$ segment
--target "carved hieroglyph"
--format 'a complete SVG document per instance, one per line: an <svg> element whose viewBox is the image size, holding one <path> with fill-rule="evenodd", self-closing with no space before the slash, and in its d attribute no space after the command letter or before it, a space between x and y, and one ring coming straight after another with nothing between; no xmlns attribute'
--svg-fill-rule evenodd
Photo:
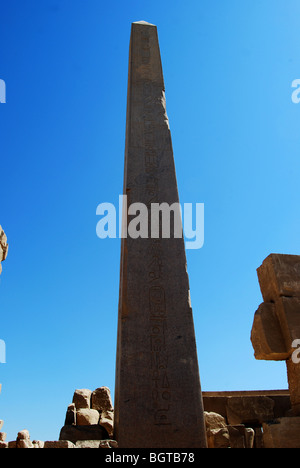
<svg viewBox="0 0 300 468"><path fill-rule="evenodd" d="M115 397L115 437L122 448L206 447L203 410L193 320L190 298L184 242L182 238L128 238L122 238L121 253L120 286ZM127 197L128 206L135 202L140 202L150 208L151 203L166 203L170 205L179 201L170 130L165 103L165 91L156 26L143 22L132 23L130 46L124 179L124 193ZM127 224L131 221L128 215Z"/></svg>

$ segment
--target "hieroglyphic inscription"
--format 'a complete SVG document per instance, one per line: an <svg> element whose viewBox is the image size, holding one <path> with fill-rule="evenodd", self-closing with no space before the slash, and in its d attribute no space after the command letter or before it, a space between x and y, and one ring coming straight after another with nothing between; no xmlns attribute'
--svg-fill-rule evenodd
<svg viewBox="0 0 300 468"><path fill-rule="evenodd" d="M141 34L142 43L141 52L141 56L142 64L149 64L150 60L150 43L149 45L150 37L148 31L142 31Z"/></svg>
<svg viewBox="0 0 300 468"><path fill-rule="evenodd" d="M166 343L167 315L165 292L163 285L163 264L161 239L149 237L149 261L147 266L148 278L149 306L150 342L151 364L151 369L150 376L152 384L151 400L152 404L153 423L156 425L170 425L169 413L171 401L171 395L168 368L168 357ZM144 104L143 111L144 133L144 159L146 204L149 210L151 207L151 203L159 203L159 199L158 174L157 173L159 165L158 152L155 146L155 123L153 115L155 111L156 104L155 99L153 85L150 80L143 81L143 100ZM146 67L150 60L150 53L148 32L144 31L142 35L142 62Z"/></svg>

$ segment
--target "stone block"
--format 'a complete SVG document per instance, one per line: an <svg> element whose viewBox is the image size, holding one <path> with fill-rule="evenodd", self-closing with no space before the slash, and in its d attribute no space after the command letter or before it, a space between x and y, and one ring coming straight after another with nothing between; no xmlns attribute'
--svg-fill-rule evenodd
<svg viewBox="0 0 300 468"><path fill-rule="evenodd" d="M228 430L225 426L225 428L221 428L211 429L207 430L206 434L207 440L207 447L210 448L229 448L230 446L230 439Z"/></svg>
<svg viewBox="0 0 300 468"><path fill-rule="evenodd" d="M7 238L1 226L0 227L0 275L2 271L2 267L1 262L5 260L7 256L8 250Z"/></svg>
<svg viewBox="0 0 300 468"><path fill-rule="evenodd" d="M109 439L106 440L102 440L101 439L99 448L118 448L118 444L117 441Z"/></svg>
<svg viewBox="0 0 300 468"><path fill-rule="evenodd" d="M33 440L32 442L33 446L33 448L44 448L44 441L37 440Z"/></svg>
<svg viewBox="0 0 300 468"><path fill-rule="evenodd" d="M277 298L281 296L300 297L300 256L296 255L270 254L263 262L261 266L257 270L257 274L263 298L265 302L274 302Z"/></svg>
<svg viewBox="0 0 300 468"><path fill-rule="evenodd" d="M17 436L17 440L30 440L30 436L29 431L25 429L25 430L20 431Z"/></svg>
<svg viewBox="0 0 300 468"><path fill-rule="evenodd" d="M76 448L90 449L99 448L100 448L100 445L101 441L99 440L80 440L76 442Z"/></svg>
<svg viewBox="0 0 300 468"><path fill-rule="evenodd" d="M76 443L76 447L79 448L117 448L118 446L117 442L113 440L109 439L107 440L87 440L77 441Z"/></svg>
<svg viewBox="0 0 300 468"><path fill-rule="evenodd" d="M95 425L99 423L99 418L100 416L98 411L93 409L81 408L76 411L76 425L79 426L91 425Z"/></svg>
<svg viewBox="0 0 300 468"><path fill-rule="evenodd" d="M300 339L300 297L279 297L275 302L275 309L281 328L283 337L285 341L285 345L290 355L294 350L292 347L292 344L295 339Z"/></svg>
<svg viewBox="0 0 300 468"><path fill-rule="evenodd" d="M227 428L228 429L230 446L232 448L246 448L245 433L245 426L243 425L228 425Z"/></svg>
<svg viewBox="0 0 300 468"><path fill-rule="evenodd" d="M76 409L90 409L91 395L92 394L91 390L85 389L76 389L74 393L72 402L75 404Z"/></svg>
<svg viewBox="0 0 300 468"><path fill-rule="evenodd" d="M262 303L255 313L251 334L251 340L254 351L255 358L263 360L284 360L288 358L290 353L285 344L285 341L282 333L280 324L277 316L274 303Z"/></svg>
<svg viewBox="0 0 300 468"><path fill-rule="evenodd" d="M25 429L19 432L18 433L16 443L16 448L33 448L33 445L31 441L30 440L30 436L29 431Z"/></svg>
<svg viewBox="0 0 300 468"><path fill-rule="evenodd" d="M295 415L300 416L300 363L294 363L291 358L286 361L287 370L287 374L289 387L290 397L292 409L292 413Z"/></svg>
<svg viewBox="0 0 300 468"><path fill-rule="evenodd" d="M100 418L99 423L102 426L106 429L110 437L114 436L113 435L114 423L114 413L111 411L103 411Z"/></svg>
<svg viewBox="0 0 300 468"><path fill-rule="evenodd" d="M110 391L108 387L101 387L99 388L98 388L92 392L91 401L91 408L100 411L111 411L113 410L113 406Z"/></svg>
<svg viewBox="0 0 300 468"><path fill-rule="evenodd" d="M62 448L67 449L72 448L76 448L74 444L68 440L61 440L57 441L45 441L44 444L44 448Z"/></svg>
<svg viewBox="0 0 300 468"><path fill-rule="evenodd" d="M32 442L29 440L23 439L19 439L21 440L17 440L16 444L16 448L21 449L34 448Z"/></svg>
<svg viewBox="0 0 300 468"><path fill-rule="evenodd" d="M2 442L6 440L6 438L7 434L3 432L0 432L0 441Z"/></svg>
<svg viewBox="0 0 300 468"><path fill-rule="evenodd" d="M76 425L76 408L74 403L73 403L69 405L67 409L65 421L65 425Z"/></svg>
<svg viewBox="0 0 300 468"><path fill-rule="evenodd" d="M255 434L255 430L251 428L245 428L245 448L253 448L254 446Z"/></svg>
<svg viewBox="0 0 300 468"><path fill-rule="evenodd" d="M222 428L226 428L226 421L224 417L217 413L204 411L205 423L206 430L217 429Z"/></svg>
<svg viewBox="0 0 300 468"><path fill-rule="evenodd" d="M275 420L263 423L263 440L265 448L300 448L300 417L283 417Z"/></svg>
<svg viewBox="0 0 300 468"><path fill-rule="evenodd" d="M108 434L104 427L103 427L98 424L97 425L73 426L63 426L60 432L59 440L68 440L75 443L80 440L100 440L109 439Z"/></svg>
<svg viewBox="0 0 300 468"><path fill-rule="evenodd" d="M204 414L206 431L207 443L208 448L227 448L230 446L229 439L229 434L226 426L226 422L224 417L217 413L213 412L206 412L205 410Z"/></svg>
<svg viewBox="0 0 300 468"><path fill-rule="evenodd" d="M8 448L8 442L2 441L0 441L0 448Z"/></svg>
<svg viewBox="0 0 300 468"><path fill-rule="evenodd" d="M262 396L246 396L244 397L232 397L228 398L227 403L226 412L227 410L227 420L229 424L234 426L242 424L250 425L255 424L261 423L264 421L269 420L274 418L274 401L270 398Z"/></svg>

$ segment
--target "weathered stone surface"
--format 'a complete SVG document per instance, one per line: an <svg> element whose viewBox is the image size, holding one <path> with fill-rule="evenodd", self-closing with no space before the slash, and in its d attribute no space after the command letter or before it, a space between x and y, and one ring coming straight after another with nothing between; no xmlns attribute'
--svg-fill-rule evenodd
<svg viewBox="0 0 300 468"><path fill-rule="evenodd" d="M71 442L67 440L61 440L57 441L45 441L44 444L44 448L65 448L63 449L75 448L75 445Z"/></svg>
<svg viewBox="0 0 300 468"><path fill-rule="evenodd" d="M16 447L16 448L21 449L34 448L32 442L30 440L24 439L19 439L21 440L17 440Z"/></svg>
<svg viewBox="0 0 300 468"><path fill-rule="evenodd" d="M100 415L98 411L93 409L82 408L77 410L76 415L77 426L94 425L98 424Z"/></svg>
<svg viewBox="0 0 300 468"><path fill-rule="evenodd" d="M245 448L253 448L254 446L255 434L255 430L251 428L245 428Z"/></svg>
<svg viewBox="0 0 300 468"><path fill-rule="evenodd" d="M262 426L254 428L255 433L254 446L256 448L264 448L263 439L263 437Z"/></svg>
<svg viewBox="0 0 300 468"><path fill-rule="evenodd" d="M287 373L289 388L292 411L294 415L300 416L300 363L294 363L290 357L286 362L287 368Z"/></svg>
<svg viewBox="0 0 300 468"><path fill-rule="evenodd" d="M0 227L0 275L2 271L2 267L1 262L5 260L7 256L8 250L7 238L1 226Z"/></svg>
<svg viewBox="0 0 300 468"><path fill-rule="evenodd" d="M5 260L7 256L8 250L7 238L1 226L0 227L0 262L4 261Z"/></svg>
<svg viewBox="0 0 300 468"><path fill-rule="evenodd" d="M300 256L296 255L274 254L270 254L263 262L261 266L257 270L258 279L263 297L265 302L274 302L279 296L300 297Z"/></svg>
<svg viewBox="0 0 300 468"><path fill-rule="evenodd" d="M28 430L24 429L24 430L18 432L16 442L16 448L20 449L23 448L33 448L33 445L31 441L30 440L30 435Z"/></svg>
<svg viewBox="0 0 300 468"><path fill-rule="evenodd" d="M254 430L250 428L246 428L243 424L233 425L227 425L225 418L219 414L212 412L204 412L205 418L207 440L208 448L253 448L254 438Z"/></svg>
<svg viewBox="0 0 300 468"><path fill-rule="evenodd" d="M30 440L30 436L29 431L25 429L26 430L19 431L17 436L17 440Z"/></svg>
<svg viewBox="0 0 300 468"><path fill-rule="evenodd" d="M258 277L262 294L265 301L255 314L251 335L251 339L257 359L286 360L290 395L293 414L300 415L300 374L299 365L292 362L293 353L295 350L294 346L300 336L300 256L294 255L271 254L264 260L262 264L257 270Z"/></svg>
<svg viewBox="0 0 300 468"><path fill-rule="evenodd" d="M32 443L33 444L33 448L44 448L44 443L46 442L39 440L33 440Z"/></svg>
<svg viewBox="0 0 300 468"><path fill-rule="evenodd" d="M6 440L6 438L7 434L3 432L0 432L0 441L2 441L2 442Z"/></svg>
<svg viewBox="0 0 300 468"><path fill-rule="evenodd" d="M271 398L265 397L247 396L242 398L234 397L228 398L226 412L227 410L227 420L230 425L235 425L255 423L261 423L264 421L269 420L274 418L274 402Z"/></svg>
<svg viewBox="0 0 300 468"><path fill-rule="evenodd" d="M214 412L210 412L204 411L205 422L206 430L214 429L225 428L227 424L225 418L219 414Z"/></svg>
<svg viewBox="0 0 300 468"><path fill-rule="evenodd" d="M286 418L280 418L272 421L263 423L263 440L265 448L300 448L300 417L290 417Z"/></svg>
<svg viewBox="0 0 300 468"><path fill-rule="evenodd" d="M249 396L263 399L261 404L264 404L264 398L267 397L271 399L274 403L274 417L277 418L286 416L287 412L291 410L291 407L289 390L285 389L283 390L237 391L225 391L211 392L203 391L203 397L204 409L208 412L214 412L220 414L227 420L227 402L229 398L234 397L238 399Z"/></svg>
<svg viewBox="0 0 300 468"><path fill-rule="evenodd" d="M107 441L108 441L111 448L118 448L118 443L117 441L112 439L108 439Z"/></svg>
<svg viewBox="0 0 300 468"><path fill-rule="evenodd" d="M100 387L93 391L91 397L91 408L100 411L112 411L113 407L110 390L109 388L104 386L105 387Z"/></svg>
<svg viewBox="0 0 300 468"><path fill-rule="evenodd" d="M173 222L171 223L170 238L165 238L159 233L157 238L123 237L121 247L120 287L115 394L115 437L121 448L206 447L206 440L200 383L184 243L184 238L175 238ZM170 206L179 201L170 130L166 111L164 82L156 26L143 22L132 23L130 46L124 181L124 192L129 207L137 201L150 208L151 203L165 203ZM125 218L125 230L130 227L131 218Z"/></svg>
<svg viewBox="0 0 300 468"><path fill-rule="evenodd" d="M74 443L80 440L103 440L109 438L107 431L102 426L98 425L74 426L63 426L60 432L59 440L68 440Z"/></svg>
<svg viewBox="0 0 300 468"><path fill-rule="evenodd" d="M114 413L111 411L102 411L100 419L99 424L105 428L111 438L113 436L114 422L113 424L114 418Z"/></svg>
<svg viewBox="0 0 300 468"><path fill-rule="evenodd" d="M0 431L2 429L4 422L3 420L0 420ZM0 390L1 392L1 388L0 386Z"/></svg>
<svg viewBox="0 0 300 468"><path fill-rule="evenodd" d="M8 448L8 442L2 441L0 441L0 448Z"/></svg>
<svg viewBox="0 0 300 468"><path fill-rule="evenodd" d="M90 408L91 396L92 392L88 389L76 389L74 393L72 402L75 404L76 409L88 409Z"/></svg>
<svg viewBox="0 0 300 468"><path fill-rule="evenodd" d="M295 339L300 339L300 297L279 297L275 302L275 309L280 325L282 332L283 337L285 341L285 345L290 355L293 351L292 344Z"/></svg>
<svg viewBox="0 0 300 468"><path fill-rule="evenodd" d="M213 449L222 448L229 448L230 446L230 441L229 432L227 428L219 428L217 429L212 429L208 430L206 434L207 436L207 444L208 448L215 448Z"/></svg>
<svg viewBox="0 0 300 468"><path fill-rule="evenodd" d="M76 448L90 449L99 448L100 448L100 445L101 441L99 440L80 440L76 442Z"/></svg>
<svg viewBox="0 0 300 468"><path fill-rule="evenodd" d="M229 433L227 428L227 424L225 418L219 414L214 412L204 412L205 420L206 431L207 441L208 448L226 448L230 447Z"/></svg>
<svg viewBox="0 0 300 468"><path fill-rule="evenodd" d="M65 425L76 425L76 408L74 403L73 403L69 405L67 409L65 421Z"/></svg>
<svg viewBox="0 0 300 468"><path fill-rule="evenodd" d="M76 447L79 448L117 448L118 446L117 442L113 440L107 439L109 440L89 440L77 441L76 443Z"/></svg>
<svg viewBox="0 0 300 468"><path fill-rule="evenodd" d="M289 351L286 347L284 337L283 337L280 325L275 309L275 303L262 303L255 313L251 334L251 340L254 351L255 358L263 360L282 360L287 359L289 355Z"/></svg>
<svg viewBox="0 0 300 468"><path fill-rule="evenodd" d="M227 428L228 428L230 445L231 448L246 448L245 433L245 426L243 425L228 425Z"/></svg>

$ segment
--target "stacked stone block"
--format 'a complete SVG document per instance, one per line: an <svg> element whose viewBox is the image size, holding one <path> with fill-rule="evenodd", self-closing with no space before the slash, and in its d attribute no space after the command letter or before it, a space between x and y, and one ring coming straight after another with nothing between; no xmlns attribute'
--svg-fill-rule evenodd
<svg viewBox="0 0 300 468"><path fill-rule="evenodd" d="M75 390L73 397L73 402L68 407L65 420L65 424L61 430L59 440L51 441L30 440L29 431L25 429L18 433L16 440L8 442L5 441L6 437L6 433L0 432L0 448L117 448L117 442L112 440L113 430L113 407L109 387L100 387L93 391L86 389ZM4 422L0 421L0 431Z"/></svg>
<svg viewBox="0 0 300 468"><path fill-rule="evenodd" d="M300 431L300 363L298 357L295 361L295 350L298 346L300 341L300 256L296 255L270 254L257 270L260 287L264 301L259 307L255 314L251 335L251 339L256 359L273 360L286 360L291 407L292 411L287 417L275 419L271 423L265 422L263 426L264 437L268 448L282 448L287 447L300 448L300 439L298 435ZM292 433L296 435L292 437Z"/></svg>
<svg viewBox="0 0 300 468"><path fill-rule="evenodd" d="M105 387L100 387L93 391L86 389L81 389L75 390L72 403L68 406L66 415L65 424L61 430L59 440L69 440L75 444L79 441L95 440L108 440L112 438L113 434L113 430L114 412L109 388Z"/></svg>
<svg viewBox="0 0 300 468"><path fill-rule="evenodd" d="M295 350L295 344L296 340L300 340L300 256L296 255L271 254L264 261L257 271L259 283L264 301L259 307L255 314L251 335L251 339L255 354L255 359L274 360L286 360L290 395L292 408L295 415L300 415L300 364L293 361L292 356Z"/></svg>

